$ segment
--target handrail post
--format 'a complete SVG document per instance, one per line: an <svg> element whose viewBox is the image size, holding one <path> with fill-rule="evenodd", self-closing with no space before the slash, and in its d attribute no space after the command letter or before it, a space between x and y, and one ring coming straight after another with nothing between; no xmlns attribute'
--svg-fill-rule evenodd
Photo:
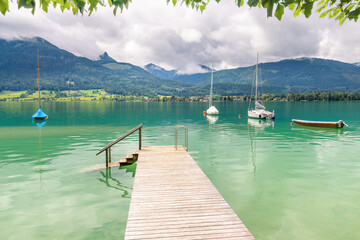
<svg viewBox="0 0 360 240"><path fill-rule="evenodd" d="M142 144L141 140L142 138L141 132L142 124L140 124L140 125L131 130L125 134L109 144L99 150L99 152L95 155L98 155L104 151L106 151L106 166L107 168L110 162L110 166L111 164L111 147L122 140L136 131L139 130L139 150L141 150Z"/></svg>
<svg viewBox="0 0 360 240"><path fill-rule="evenodd" d="M141 126L139 129L139 150L141 150L142 143L141 142L142 137L141 134Z"/></svg>
<svg viewBox="0 0 360 240"><path fill-rule="evenodd" d="M108 149L106 149L106 167L108 167Z"/></svg>
<svg viewBox="0 0 360 240"><path fill-rule="evenodd" d="M177 139L178 133L178 129L179 128L175 127L175 148L177 151Z"/></svg>
<svg viewBox="0 0 360 240"><path fill-rule="evenodd" d="M185 141L186 151L188 151L188 128L185 128Z"/></svg>
<svg viewBox="0 0 360 240"><path fill-rule="evenodd" d="M185 130L185 147L184 147L187 152L188 150L188 128L182 125L177 125L175 128L175 148L177 151L177 142L178 132L178 128L184 128Z"/></svg>

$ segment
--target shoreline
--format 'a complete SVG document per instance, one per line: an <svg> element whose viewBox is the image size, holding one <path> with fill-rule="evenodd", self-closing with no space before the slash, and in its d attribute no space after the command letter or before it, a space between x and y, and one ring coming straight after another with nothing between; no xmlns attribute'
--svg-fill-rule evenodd
<svg viewBox="0 0 360 240"><path fill-rule="evenodd" d="M149 97L150 96L127 96L108 93L101 89L96 89L92 90L71 90L61 91L41 90L41 101L52 102L93 102L97 101L124 102L208 102L209 96L161 96L161 95ZM259 98L260 101L267 102L292 102L297 101L301 102L318 101L324 102L337 101L360 101L360 93L338 92L314 92L312 93L299 93L277 94L262 94ZM0 91L0 102L29 102L38 101L38 93L35 91ZM246 102L250 101L250 97L253 100L249 95L231 96L224 96L216 95L212 98L214 102Z"/></svg>

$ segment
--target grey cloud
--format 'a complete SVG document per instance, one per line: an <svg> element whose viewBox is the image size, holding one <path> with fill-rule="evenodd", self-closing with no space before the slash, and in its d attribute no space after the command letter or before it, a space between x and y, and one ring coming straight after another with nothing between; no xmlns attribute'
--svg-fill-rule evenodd
<svg viewBox="0 0 360 240"><path fill-rule="evenodd" d="M131 3L129 9L114 17L110 8L101 8L91 16L74 16L70 13L62 13L58 10L50 10L47 14L38 9L33 17L28 10L16 10L13 4L10 15L0 16L0 38L11 39L16 38L41 36L56 45L77 55L95 59L106 50L116 60L142 66L151 62L162 66L168 69L177 69L183 72L194 72L199 71L198 64L213 65L217 69L253 65L256 60L256 53L259 52L262 61L276 61L286 58L305 57L317 57L330 58L348 62L360 62L360 48L357 43L360 36L358 23L346 22L341 28L335 20L319 19L315 13L308 20L301 16L294 18L290 12L286 12L281 22L274 18L266 18L266 10L254 8L249 10L245 5L239 9L235 5L233 1L222 1L219 5L213 1L203 13L181 6L174 7L166 4L164 0L138 0ZM184 32L193 33L199 32L200 42L184 39Z"/></svg>

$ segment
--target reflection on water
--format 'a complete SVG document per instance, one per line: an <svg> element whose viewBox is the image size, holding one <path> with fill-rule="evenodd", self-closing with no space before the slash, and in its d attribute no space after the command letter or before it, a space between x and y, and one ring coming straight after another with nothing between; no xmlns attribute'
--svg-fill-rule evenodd
<svg viewBox="0 0 360 240"><path fill-rule="evenodd" d="M253 178L255 182L256 172L256 135L257 129L251 125L249 123L249 129L250 147L250 156L253 167L254 178Z"/></svg>
<svg viewBox="0 0 360 240"><path fill-rule="evenodd" d="M344 128L333 128L319 127L307 126L303 126L295 125L297 126L292 126L292 129L295 130L304 130L317 132L324 133L340 134L344 134Z"/></svg>
<svg viewBox="0 0 360 240"><path fill-rule="evenodd" d="M34 125L39 126L37 127L42 127L46 125L47 121L48 120L40 119L33 119L32 121Z"/></svg>
<svg viewBox="0 0 360 240"><path fill-rule="evenodd" d="M263 131L267 128L274 128L275 124L274 125L274 121L269 120L257 119L248 118L248 130L250 142L250 156L253 167L253 171L254 179L255 182L256 172L256 145L257 135Z"/></svg>
<svg viewBox="0 0 360 240"><path fill-rule="evenodd" d="M275 124L274 121L258 119L254 119L248 118L248 125L255 128L259 128L264 129L268 127L274 127Z"/></svg>
<svg viewBox="0 0 360 240"><path fill-rule="evenodd" d="M43 185L42 182L42 128L45 124L45 123L37 127L41 127L39 129L39 174L40 188L40 192L41 190ZM43 121L43 122L47 122L45 121L47 120Z"/></svg>
<svg viewBox="0 0 360 240"><path fill-rule="evenodd" d="M207 121L211 124L215 124L216 122L219 118L219 116L215 116L207 115L206 116Z"/></svg>
<svg viewBox="0 0 360 240"><path fill-rule="evenodd" d="M276 108L278 117L275 122L243 118L238 118L239 113L247 113L247 103L219 103L221 119L210 120L199 113L206 107L206 103L154 103L78 102L74 103L43 103L52 117L44 127L34 127L29 118L33 113L34 103L0 103L0 212L0 239L108 239L123 238L136 166L129 166L118 169L83 171L79 170L104 163L104 156L95 156L99 149L142 122L143 126L143 145L170 145L174 140L174 126L180 124L189 128L189 152L215 186L256 238L264 240L283 239L301 240L306 239L326 240L345 239L360 239L360 232L356 230L360 224L358 201L360 197L360 163L358 159L360 142L360 102L308 103L293 103L287 102L269 103L269 108ZM343 130L325 129L291 128L290 123L294 112L302 119L321 116L329 117L329 111L334 119L343 119L351 126ZM129 137L112 148L113 159L124 157L138 147L137 136Z"/></svg>
<svg viewBox="0 0 360 240"><path fill-rule="evenodd" d="M102 176L102 178L97 178L100 182L105 183L107 187L119 190L123 192L122 197L123 198L130 198L130 190L132 190L132 188L130 187L128 187L121 183L121 181L112 176L112 168L108 168L108 166L104 171L100 171L100 173ZM136 163L132 165L126 166L125 170L127 171L125 172L131 172L133 177L135 176ZM120 169L120 168L115 170L118 172Z"/></svg>

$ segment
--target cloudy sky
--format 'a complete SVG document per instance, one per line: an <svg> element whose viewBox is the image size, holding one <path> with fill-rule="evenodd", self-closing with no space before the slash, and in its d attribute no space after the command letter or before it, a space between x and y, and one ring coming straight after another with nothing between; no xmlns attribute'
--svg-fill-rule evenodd
<svg viewBox="0 0 360 240"><path fill-rule="evenodd" d="M93 59L98 59L99 55L106 51L112 57L120 62L128 62L139 66L143 66L149 63L155 63L167 69L177 69L185 73L199 72L198 64L213 65L215 69L225 69L253 65L256 61L256 53L260 53L260 62L276 61L287 58L306 57L316 57L339 60L346 62L360 62L360 23L346 22L341 26L333 19L319 19L319 14L315 13L308 19L302 16L293 19L291 11L286 11L281 22L274 18L266 18L266 10L254 8L250 9L247 5L237 8L233 0L222 0L218 5L214 0L203 13L184 6L167 5L165 0L133 0L128 9L114 17L110 8L100 8L90 16L73 16L70 12L62 13L59 8L55 10L49 8L49 13L44 13L41 9L37 8L34 16L28 9L18 9L13 3L9 12L4 16L0 14L0 37L9 40L39 36L59 47L77 55Z"/></svg>

